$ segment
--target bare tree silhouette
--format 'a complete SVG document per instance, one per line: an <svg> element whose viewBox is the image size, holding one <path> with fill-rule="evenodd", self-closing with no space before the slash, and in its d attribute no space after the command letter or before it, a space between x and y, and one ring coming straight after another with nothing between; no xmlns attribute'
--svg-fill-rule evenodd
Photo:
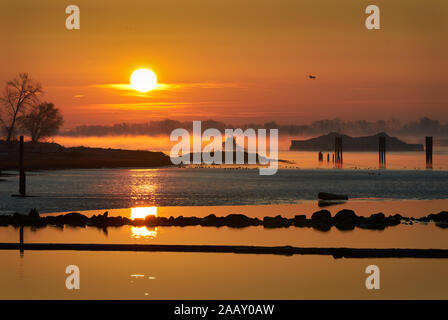
<svg viewBox="0 0 448 320"><path fill-rule="evenodd" d="M32 80L27 73L20 73L18 78L14 78L13 80L7 81L4 92L0 97L0 101L3 113L0 119L1 123L6 134L6 141L10 141L13 138L18 118L25 112L27 108L38 102L38 95L42 93L41 85Z"/></svg>
<svg viewBox="0 0 448 320"><path fill-rule="evenodd" d="M33 142L37 142L40 140L54 135L58 132L60 127L63 123L63 118L61 114L59 109L55 107L53 103L44 102L38 105L32 106L30 112L20 118L20 123L22 128L25 129L30 136Z"/></svg>

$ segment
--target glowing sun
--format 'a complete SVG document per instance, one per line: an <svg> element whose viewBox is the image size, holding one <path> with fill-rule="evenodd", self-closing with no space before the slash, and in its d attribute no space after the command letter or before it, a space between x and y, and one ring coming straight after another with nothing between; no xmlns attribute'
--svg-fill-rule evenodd
<svg viewBox="0 0 448 320"><path fill-rule="evenodd" d="M146 92L154 89L157 85L157 78L154 72L148 69L138 69L132 73L130 80L130 84L131 88L141 92Z"/></svg>

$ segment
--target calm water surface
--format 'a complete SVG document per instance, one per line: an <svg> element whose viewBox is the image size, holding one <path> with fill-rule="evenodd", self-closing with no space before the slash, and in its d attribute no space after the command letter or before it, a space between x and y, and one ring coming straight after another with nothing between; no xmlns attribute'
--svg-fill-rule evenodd
<svg viewBox="0 0 448 320"><path fill-rule="evenodd" d="M0 258L2 263L0 299L448 299L448 278L445 273L448 268L448 260L410 259L336 259L326 256L296 256L290 257L263 255L179 253L109 252L49 252L43 251L25 252L23 256L14 251L0 251ZM366 290L365 285L365 267L372 264L377 265L381 271L381 290ZM80 267L81 290L66 290L65 285L65 268L72 263Z"/></svg>
<svg viewBox="0 0 448 320"><path fill-rule="evenodd" d="M162 168L141 170L135 169L69 170L34 172L27 175L27 189L29 194L36 197L22 198L14 198L10 196L18 191L18 176L5 177L0 183L0 212L6 213L17 212L27 212L34 207L40 212L59 212L81 210L124 208L140 206L217 206L283 204L294 203L304 200L315 200L320 191L346 194L351 198L410 199L446 199L448 192L448 171L406 170L376 170L282 169L274 176L260 176L257 169L232 170L228 169L197 169Z"/></svg>
<svg viewBox="0 0 448 320"><path fill-rule="evenodd" d="M307 153L297 158L296 164L289 164L273 176L260 176L257 169L212 169L186 168L74 170L31 172L27 177L29 193L36 197L20 199L9 196L19 188L17 176L4 177L0 184L0 213L27 212L34 207L42 213L51 213L79 211L87 215L101 213L108 209L110 215L132 216L151 214L162 216L204 216L212 213L222 216L232 213L241 213L254 217L281 215L291 217L297 214L310 215L319 208L315 197L319 191L345 193L352 199L346 203L329 207L333 215L342 208L351 208L360 216L380 212L418 217L448 209L448 171L439 169L446 165L446 155L439 156L434 170L408 170L421 167L421 154L407 155L389 155L388 162L392 170L378 170L374 168L377 160L372 154L347 154L345 170L334 170L325 163L316 166L316 153ZM289 256L183 253L35 251L0 251L0 299L448 299L447 259L336 259L326 256ZM364 230L340 231L334 228L327 232L306 228L268 229L253 227L240 229L205 227L164 227L74 228L66 227L24 228L25 242L202 244L289 245L308 247L413 248L448 248L447 230L431 224L401 225L380 231ZM65 267L73 263L81 268L81 291L68 291L65 287ZM365 268L372 263L381 268L381 291L365 290ZM18 242L18 230L12 227L0 227L0 242Z"/></svg>

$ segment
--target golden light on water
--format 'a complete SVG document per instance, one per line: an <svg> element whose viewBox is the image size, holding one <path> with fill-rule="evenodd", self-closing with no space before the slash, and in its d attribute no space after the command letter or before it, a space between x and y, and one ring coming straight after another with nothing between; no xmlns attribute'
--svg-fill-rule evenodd
<svg viewBox="0 0 448 320"><path fill-rule="evenodd" d="M134 238L141 239L139 238L154 239L157 235L157 227L148 229L148 228L144 226L142 227L132 227L131 230L131 234L132 238Z"/></svg>
<svg viewBox="0 0 448 320"><path fill-rule="evenodd" d="M139 238L154 239L157 235L157 228L148 228L145 226L140 227L131 227L131 238ZM133 220L138 219L144 219L149 216L157 216L157 207L139 207L131 208L131 214L130 218Z"/></svg>
<svg viewBox="0 0 448 320"><path fill-rule="evenodd" d="M144 219L148 216L154 215L152 216L157 216L157 207L137 207L135 208L131 208L131 217L129 217L133 220L138 219Z"/></svg>

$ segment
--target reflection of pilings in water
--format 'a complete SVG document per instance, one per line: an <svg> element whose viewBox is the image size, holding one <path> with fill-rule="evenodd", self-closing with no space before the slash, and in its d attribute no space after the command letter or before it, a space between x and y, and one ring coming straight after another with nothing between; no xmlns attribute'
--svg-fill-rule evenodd
<svg viewBox="0 0 448 320"><path fill-rule="evenodd" d="M379 139L379 168L386 168L386 137L382 136L380 136Z"/></svg>
<svg viewBox="0 0 448 320"><path fill-rule="evenodd" d="M211 245L169 245L147 244L90 244L56 243L28 243L23 245L16 243L0 243L0 250L15 250L19 249L34 250L48 250L103 251L130 251L153 252L183 252L206 253L228 253L251 254L272 254L285 255L289 256L298 254L303 255L330 255L336 258L448 258L448 249L425 249L375 248L324 248L281 246L276 247L260 246Z"/></svg>
<svg viewBox="0 0 448 320"><path fill-rule="evenodd" d="M426 149L425 147L426 155L426 168L431 169L432 169L433 165L433 137L431 136L426 136L425 140L426 144Z"/></svg>
<svg viewBox="0 0 448 320"><path fill-rule="evenodd" d="M338 167L342 167L343 161L342 137L335 136L335 166Z"/></svg>
<svg viewBox="0 0 448 320"><path fill-rule="evenodd" d="M19 193L22 197L26 195L26 178L24 168L24 159L23 161L24 155L24 137L20 135L19 154Z"/></svg>

